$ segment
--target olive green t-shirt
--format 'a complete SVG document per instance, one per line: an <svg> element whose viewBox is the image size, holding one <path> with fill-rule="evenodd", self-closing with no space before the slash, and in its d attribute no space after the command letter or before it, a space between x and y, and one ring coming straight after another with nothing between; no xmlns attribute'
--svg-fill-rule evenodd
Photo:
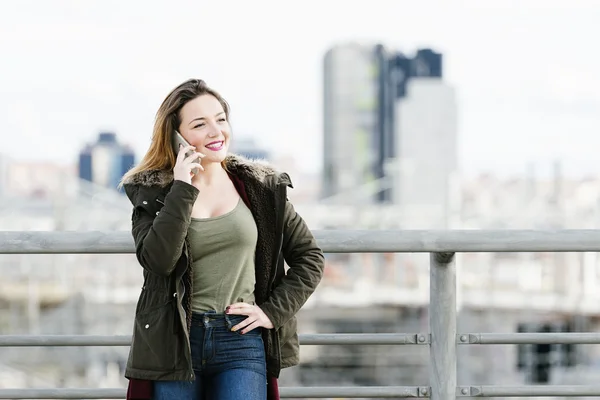
<svg viewBox="0 0 600 400"><path fill-rule="evenodd" d="M254 257L258 234L254 218L245 203L241 199L232 211L220 216L209 218L193 218L189 227L188 235L193 263L193 279L192 312L198 312L215 311L221 314L228 305L238 302L245 302L254 305L255 270Z"/></svg>

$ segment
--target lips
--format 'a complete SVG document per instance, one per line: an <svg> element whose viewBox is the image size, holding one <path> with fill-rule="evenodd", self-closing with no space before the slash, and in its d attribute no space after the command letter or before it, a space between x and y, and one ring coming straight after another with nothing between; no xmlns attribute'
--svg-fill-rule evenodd
<svg viewBox="0 0 600 400"><path fill-rule="evenodd" d="M218 151L222 149L224 144L224 141L215 141L217 142L212 142L206 145L205 147L210 150L214 151Z"/></svg>

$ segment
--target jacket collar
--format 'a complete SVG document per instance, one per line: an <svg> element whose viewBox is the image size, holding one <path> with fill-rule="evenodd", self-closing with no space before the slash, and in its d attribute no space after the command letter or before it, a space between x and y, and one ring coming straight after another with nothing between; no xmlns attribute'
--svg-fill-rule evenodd
<svg viewBox="0 0 600 400"><path fill-rule="evenodd" d="M251 160L240 155L230 154L225 158L225 164L228 171L232 174L238 177L243 181L254 181L269 187L273 187L278 184L284 184L292 188L292 184L288 174L277 172L273 166L263 160ZM173 181L173 172L170 170L149 170L140 172L129 177L124 181L124 185L133 186L160 187L164 188L170 185Z"/></svg>

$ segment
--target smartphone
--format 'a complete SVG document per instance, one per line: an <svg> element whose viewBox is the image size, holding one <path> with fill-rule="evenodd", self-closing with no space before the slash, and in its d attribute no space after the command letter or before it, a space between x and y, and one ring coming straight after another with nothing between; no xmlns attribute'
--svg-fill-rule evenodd
<svg viewBox="0 0 600 400"><path fill-rule="evenodd" d="M172 141L173 143L173 147L176 157L179 152L180 150L180 145L184 147L190 146L190 145L179 132L175 130L174 133ZM191 172L195 175L196 174L198 173L198 168L194 168ZM190 152L186 153L186 157L187 157L194 153L194 151L188 151ZM198 162L202 162L200 158L198 158Z"/></svg>

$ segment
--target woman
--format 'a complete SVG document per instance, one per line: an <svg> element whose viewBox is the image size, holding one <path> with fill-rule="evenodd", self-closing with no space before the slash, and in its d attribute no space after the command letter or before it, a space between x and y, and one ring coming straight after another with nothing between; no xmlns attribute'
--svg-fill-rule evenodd
<svg viewBox="0 0 600 400"><path fill-rule="evenodd" d="M222 400L278 398L277 380L281 369L298 364L299 350L295 315L316 288L323 274L324 257L308 227L287 199L287 186L292 187L289 176L264 164L227 154L231 139L228 103L202 80L192 79L181 84L167 96L157 113L151 145L143 160L123 177L122 184L133 205L132 230L137 258L143 269L144 283L136 308L133 338L125 375L129 380L128 399L218 399ZM172 140L177 131L191 145L175 151ZM284 259L290 268L284 271Z"/></svg>

